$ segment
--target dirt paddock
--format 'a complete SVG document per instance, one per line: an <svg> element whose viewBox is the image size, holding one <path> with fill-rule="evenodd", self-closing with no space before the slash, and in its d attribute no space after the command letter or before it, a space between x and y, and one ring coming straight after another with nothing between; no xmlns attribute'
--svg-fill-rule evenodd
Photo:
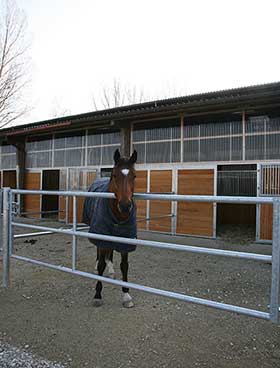
<svg viewBox="0 0 280 368"><path fill-rule="evenodd" d="M120 367L249 367L280 367L280 325L244 316L168 299L131 290L136 306L131 309L124 309L121 304L121 288L104 284L103 295L104 305L98 308L93 307L94 281L54 271L13 260L11 266L11 286L6 291L0 286L0 340L19 346L25 346L31 351L52 361L62 362L67 367L115 368ZM266 311L269 300L271 265L265 263L139 247L130 257L129 281L164 289ZM71 237L62 235L47 235L49 236L15 240L15 253L70 267ZM221 238L217 240L171 237L140 232L139 237L187 244L270 254L272 246L255 244L249 241L237 244L232 240L226 242ZM78 239L78 269L93 273L96 250L86 239ZM114 261L117 277L120 278L119 264L120 258L117 253ZM2 263L0 269L2 275Z"/></svg>

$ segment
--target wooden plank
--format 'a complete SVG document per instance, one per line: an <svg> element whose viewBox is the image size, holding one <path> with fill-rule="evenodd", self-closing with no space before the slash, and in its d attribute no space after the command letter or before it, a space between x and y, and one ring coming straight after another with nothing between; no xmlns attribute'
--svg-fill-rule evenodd
<svg viewBox="0 0 280 368"><path fill-rule="evenodd" d="M66 197L64 196L59 196L59 221L66 221ZM65 170L60 170L59 185L59 190L61 191L65 191L67 187L66 185L67 171Z"/></svg>
<svg viewBox="0 0 280 368"><path fill-rule="evenodd" d="M260 209L260 239L263 240L272 240L273 214L273 206L269 204L261 204Z"/></svg>
<svg viewBox="0 0 280 368"><path fill-rule="evenodd" d="M40 195L24 195L24 212L40 212L41 208ZM26 173L25 174L25 179L24 181L25 185L25 189L30 190L40 190L41 186L41 173L28 172ZM30 215L30 216L38 218L40 218L40 214L34 214Z"/></svg>
<svg viewBox="0 0 280 368"><path fill-rule="evenodd" d="M59 221L66 221L66 197L62 196L59 196Z"/></svg>
<svg viewBox="0 0 280 368"><path fill-rule="evenodd" d="M178 170L178 194L195 195L214 195L214 169L193 169L191 170Z"/></svg>
<svg viewBox="0 0 280 368"><path fill-rule="evenodd" d="M138 229L147 229L146 222L147 210L146 212L147 205L147 201L145 200L138 200L136 201L137 209L137 221L138 219L137 225ZM145 170L137 170L136 175L135 186L134 191L137 193L146 193L147 191L147 171Z"/></svg>
<svg viewBox="0 0 280 368"><path fill-rule="evenodd" d="M213 236L213 203L196 203L178 202L177 211L177 233L182 234L206 236ZM214 169L197 169L195 170L178 170L178 194L195 195L214 195Z"/></svg>
<svg viewBox="0 0 280 368"><path fill-rule="evenodd" d="M83 210L84 198L82 197L77 197L77 223L82 223L82 216ZM69 198L68 211L68 220L71 224L73 220L73 219L73 197Z"/></svg>
<svg viewBox="0 0 280 368"><path fill-rule="evenodd" d="M279 195L280 193L280 176L279 172L280 170L278 165L273 165L265 167L267 166L262 167L262 179L261 186L262 184L261 193L272 196ZM261 204L260 207L260 240L272 240L273 224L273 206L269 204Z"/></svg>
<svg viewBox="0 0 280 368"><path fill-rule="evenodd" d="M149 221L149 230L156 231L167 232L171 232L171 217L160 217L162 216L166 216L171 214L171 202L167 201L161 201L151 200L150 203L150 216L149 216L152 220ZM152 170L150 174L150 192L155 193L172 192L172 170Z"/></svg>

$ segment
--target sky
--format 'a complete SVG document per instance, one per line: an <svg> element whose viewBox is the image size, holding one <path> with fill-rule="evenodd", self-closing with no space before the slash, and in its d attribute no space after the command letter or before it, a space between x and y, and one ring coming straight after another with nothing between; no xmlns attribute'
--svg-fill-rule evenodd
<svg viewBox="0 0 280 368"><path fill-rule="evenodd" d="M31 61L31 81L25 99L32 108L29 114L22 119L21 123L28 123L45 120L54 117L54 111L63 113L78 114L94 110L92 95L98 98L103 87L110 86L115 78L123 85L133 86L142 91L149 100L237 87L271 82L280 81L280 24L279 20L280 8L280 0L233 0L111 0L18 0L18 6L26 13L28 24L27 35L31 43L29 54Z"/></svg>

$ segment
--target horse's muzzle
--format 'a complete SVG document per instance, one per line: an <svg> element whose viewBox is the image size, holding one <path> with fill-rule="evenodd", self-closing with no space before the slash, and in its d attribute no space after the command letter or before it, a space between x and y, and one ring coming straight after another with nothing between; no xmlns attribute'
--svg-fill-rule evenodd
<svg viewBox="0 0 280 368"><path fill-rule="evenodd" d="M118 202L118 207L120 212L123 213L129 213L131 211L132 207L132 201L130 200L126 201L122 201Z"/></svg>

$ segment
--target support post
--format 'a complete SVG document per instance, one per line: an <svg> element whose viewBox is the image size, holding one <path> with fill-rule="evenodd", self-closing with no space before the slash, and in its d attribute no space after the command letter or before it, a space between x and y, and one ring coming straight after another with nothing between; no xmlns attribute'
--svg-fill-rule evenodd
<svg viewBox="0 0 280 368"><path fill-rule="evenodd" d="M24 182L25 170L26 158L25 141L20 141L22 142L18 142L15 144L16 150L16 157L17 177L17 189L24 189ZM24 196L19 196L18 201L19 205L18 209L19 213L24 212Z"/></svg>
<svg viewBox="0 0 280 368"><path fill-rule="evenodd" d="M246 114L244 110L242 113L242 160L244 161L246 157L245 151L246 149Z"/></svg>
<svg viewBox="0 0 280 368"><path fill-rule="evenodd" d="M126 157L129 157L130 155L131 143L131 126L130 124L123 127L121 127L120 135L121 135L120 139L121 143L121 154Z"/></svg>
<svg viewBox="0 0 280 368"><path fill-rule="evenodd" d="M12 224L13 220L13 213L14 207L13 209L14 198L15 196L10 190L9 195L9 221L8 219L9 227L8 231L9 233L9 252L10 256L12 255L13 251L13 245L14 241L13 236L13 228Z"/></svg>
<svg viewBox="0 0 280 368"><path fill-rule="evenodd" d="M10 279L10 252L11 254L10 245L10 233L9 235L10 226L9 222L10 218L10 188L3 188L3 223L2 221L3 227L2 237L3 251L3 285L4 289L9 287Z"/></svg>
<svg viewBox="0 0 280 368"><path fill-rule="evenodd" d="M77 248L77 237L78 236L74 235L72 237L72 270L74 271L76 268ZM77 198L74 194L73 199L73 231L76 231L77 229Z"/></svg>
<svg viewBox="0 0 280 368"><path fill-rule="evenodd" d="M280 286L280 199L275 198L273 204L273 232L272 255L272 261L271 290L270 313L270 320L275 323L277 323L279 319L279 308Z"/></svg>

